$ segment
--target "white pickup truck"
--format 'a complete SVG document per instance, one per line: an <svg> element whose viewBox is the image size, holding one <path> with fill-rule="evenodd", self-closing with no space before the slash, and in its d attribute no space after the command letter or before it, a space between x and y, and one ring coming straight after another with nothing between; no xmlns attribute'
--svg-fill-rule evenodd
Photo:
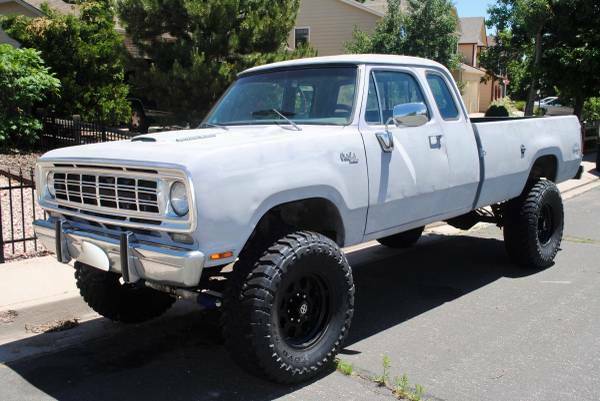
<svg viewBox="0 0 600 401"><path fill-rule="evenodd" d="M576 177L580 169L581 149L580 125L576 117L501 119L469 119L450 72L438 63L418 58L376 55L350 55L297 60L262 66L243 71L198 129L143 135L130 140L58 149L41 156L36 169L39 204L50 214L48 219L34 222L37 235L62 263L75 259L75 276L83 298L97 312L116 321L137 322L155 317L167 310L177 298L193 298L207 308L221 308L225 343L236 360L251 371L278 382L296 382L310 378L322 371L338 352L349 329L353 315L354 287L351 268L340 248L374 239L389 247L407 247L417 242L426 224L441 220L464 229L480 221L491 221L503 227L507 251L514 262L524 267L538 269L550 266L560 246L563 228L563 204L556 183Z"/></svg>

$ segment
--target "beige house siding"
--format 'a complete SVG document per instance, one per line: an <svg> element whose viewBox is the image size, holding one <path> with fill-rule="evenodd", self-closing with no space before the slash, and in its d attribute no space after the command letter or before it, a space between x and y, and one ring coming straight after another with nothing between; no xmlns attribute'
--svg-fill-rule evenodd
<svg viewBox="0 0 600 401"><path fill-rule="evenodd" d="M335 55L346 53L344 46L348 41L352 40L352 34L355 27L367 32L372 32L381 17L375 13L367 11L339 0L302 0L300 6L296 23L297 28L310 28L310 35L309 42L312 47L317 50L319 56ZM294 29L289 36L288 46L293 49L295 45Z"/></svg>
<svg viewBox="0 0 600 401"><path fill-rule="evenodd" d="M463 100L469 114L473 113L477 113L480 111L479 106L480 93L479 90L479 81L480 77L476 75L467 74L463 74L463 81L464 85L463 94Z"/></svg>
<svg viewBox="0 0 600 401"><path fill-rule="evenodd" d="M492 94L493 90L497 84L490 79L486 82L480 83L480 91L479 110L484 113L489 107L492 101Z"/></svg>
<svg viewBox="0 0 600 401"><path fill-rule="evenodd" d="M459 44L459 53L461 57L461 61L466 64L470 65L474 65L473 60L473 49L474 45L472 44Z"/></svg>

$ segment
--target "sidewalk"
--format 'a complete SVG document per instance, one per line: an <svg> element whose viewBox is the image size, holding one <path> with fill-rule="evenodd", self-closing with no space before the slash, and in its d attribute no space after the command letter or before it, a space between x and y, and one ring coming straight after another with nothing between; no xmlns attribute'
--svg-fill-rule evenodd
<svg viewBox="0 0 600 401"><path fill-rule="evenodd" d="M0 345L24 338L37 335L24 327L57 321L73 319L88 320L98 317L82 300L76 287L72 267L59 263L52 255L9 263L0 266ZM600 185L600 179L595 170L595 163L583 161L584 171L581 180L571 180L558 185L565 199L568 199ZM448 235L455 235L461 231L443 224L436 224L428 227L427 232ZM375 241L347 248L345 252L352 252L377 245ZM589 154L586 160L592 160ZM14 312L6 313L10 310L16 312L16 317Z"/></svg>

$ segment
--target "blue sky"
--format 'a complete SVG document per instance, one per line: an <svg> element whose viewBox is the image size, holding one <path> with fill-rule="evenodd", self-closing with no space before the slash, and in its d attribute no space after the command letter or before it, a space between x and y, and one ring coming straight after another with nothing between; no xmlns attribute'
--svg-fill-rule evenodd
<svg viewBox="0 0 600 401"><path fill-rule="evenodd" d="M489 0L454 0L459 16L462 17L487 16L487 12L488 4L494 2Z"/></svg>

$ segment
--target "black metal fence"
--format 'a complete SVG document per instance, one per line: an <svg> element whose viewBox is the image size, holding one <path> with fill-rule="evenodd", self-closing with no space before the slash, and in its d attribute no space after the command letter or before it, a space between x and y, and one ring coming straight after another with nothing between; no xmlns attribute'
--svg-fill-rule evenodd
<svg viewBox="0 0 600 401"><path fill-rule="evenodd" d="M46 218L45 213L37 204L33 169L28 171L0 168L0 263L21 257L36 255L45 251L36 238L33 228L33 221L38 218Z"/></svg>
<svg viewBox="0 0 600 401"><path fill-rule="evenodd" d="M42 118L43 124L43 132L40 139L40 147L43 151L62 147L102 142L128 139L138 134L124 129L120 129L106 126L102 124L83 122L75 117L71 119L46 116Z"/></svg>

